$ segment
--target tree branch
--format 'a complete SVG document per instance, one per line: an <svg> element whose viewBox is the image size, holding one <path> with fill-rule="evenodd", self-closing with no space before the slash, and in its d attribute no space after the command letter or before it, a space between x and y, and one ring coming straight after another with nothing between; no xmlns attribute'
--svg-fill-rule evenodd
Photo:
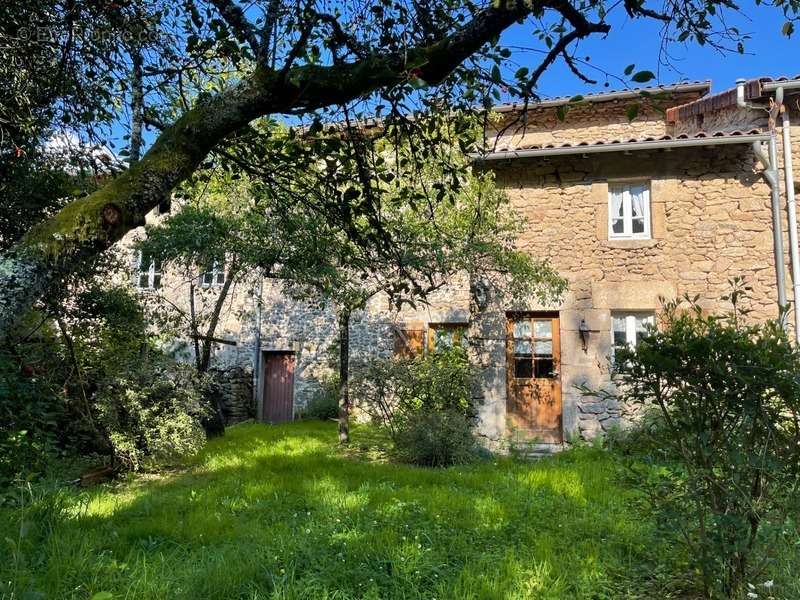
<svg viewBox="0 0 800 600"><path fill-rule="evenodd" d="M254 29L242 10L233 0L210 0L220 15L242 45L248 46L257 58L261 53L261 47Z"/></svg>
<svg viewBox="0 0 800 600"><path fill-rule="evenodd" d="M564 50L562 52L562 56L565 62L572 73L582 81L590 85L594 85L597 84L597 81L590 78L581 71L580 70L575 63L572 57Z"/></svg>
<svg viewBox="0 0 800 600"><path fill-rule="evenodd" d="M176 185L188 178L217 144L258 117L300 109L312 110L346 103L384 88L390 88L408 80L408 73L413 67L419 77L431 84L440 83L461 63L508 27L534 10L550 7L561 12L569 22L581 23L581 27L558 43L562 50L569 41L596 31L608 32L608 25L588 23L566 0L549 0L540 6L530 7L524 2L514 2L511 8L491 6L476 13L472 19L449 36L435 43L369 56L357 61L326 66L306 65L291 68L285 75L260 64L251 76L213 97L197 104L164 130L143 158L92 195L71 202L53 217L33 229L0 260L0 337L4 336L33 303L80 263L111 246L130 230L144 223L144 216L170 194ZM113 224L102 218L110 205L120 214ZM214 0L219 6L237 8L230 1Z"/></svg>
<svg viewBox="0 0 800 600"><path fill-rule="evenodd" d="M271 0L265 12L264 22L260 36L261 38L259 49L260 49L259 56L260 61L265 61L270 50L270 45L277 26L278 18L281 7L281 0ZM274 68L274 54L271 61Z"/></svg>

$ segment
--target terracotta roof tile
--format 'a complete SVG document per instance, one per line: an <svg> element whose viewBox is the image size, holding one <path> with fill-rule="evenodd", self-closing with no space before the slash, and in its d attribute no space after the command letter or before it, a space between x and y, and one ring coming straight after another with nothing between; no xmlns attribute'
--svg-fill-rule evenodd
<svg viewBox="0 0 800 600"><path fill-rule="evenodd" d="M710 95L680 106L673 107L666 110L666 120L670 123L687 120L695 116L735 106L737 101L737 91L735 87L719 93ZM745 100L759 99L765 95L761 85L765 83L790 82L800 81L800 75L793 76L765 77L751 79L745 82Z"/></svg>
<svg viewBox="0 0 800 600"><path fill-rule="evenodd" d="M580 96L584 102L602 102L641 96L643 94L655 94L662 92L684 93L694 91L698 91L704 94L709 92L711 88L711 81L694 80L659 86L630 88L613 90L605 90L601 92L578 94L548 98L544 98L539 101L529 103L527 107L532 108L547 106L555 106L569 103L571 99ZM524 109L525 104L520 102L496 105L491 109L497 112L511 112Z"/></svg>

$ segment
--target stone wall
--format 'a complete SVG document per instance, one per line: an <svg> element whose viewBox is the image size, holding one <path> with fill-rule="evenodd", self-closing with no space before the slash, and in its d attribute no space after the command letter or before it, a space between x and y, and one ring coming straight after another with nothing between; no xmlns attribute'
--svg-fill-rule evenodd
<svg viewBox="0 0 800 600"><path fill-rule="evenodd" d="M625 423L629 411L614 402L585 398L576 386L614 391L609 374L612 310L659 310L661 296L668 299L685 294L698 295L704 308L711 311L726 307L722 299L733 276L744 275L752 288L752 318L763 319L777 316L768 187L754 170L752 153L747 146L690 149L659 153L510 161L496 166L496 180L528 223L519 240L519 247L538 257L547 258L571 285L563 303L557 306L530 305L516 309L560 311L561 329L563 424L565 432L589 436ZM651 181L653 240L607 240L607 182L634 179ZM500 435L505 429L505 371L491 367L486 373L484 387L488 392L483 413L483 432L488 436ZM493 315L483 319L483 337L489 340L491 362L503 361L503 307L496 307ZM587 352L582 351L577 329L582 318L591 329Z"/></svg>
<svg viewBox="0 0 800 600"><path fill-rule="evenodd" d="M235 366L227 369L215 368L209 371L211 382L209 391L212 397L222 408L226 426L255 418L255 409L253 401L253 376L251 371L240 366Z"/></svg>
<svg viewBox="0 0 800 600"><path fill-rule="evenodd" d="M487 139L499 150L552 144L559 145L567 143L575 145L581 142L595 142L599 140L629 140L633 138L658 137L673 133L673 128L665 122L663 115L652 103L643 99L620 99L576 105L568 110L563 120L559 119L556 107L540 107L532 104L525 115L513 113L499 115L499 120L493 123ZM695 92L674 94L660 102L659 107L663 109L692 101L699 97ZM637 103L641 106L637 117L630 122L627 114L628 108Z"/></svg>
<svg viewBox="0 0 800 600"><path fill-rule="evenodd" d="M368 359L393 353L395 329L405 324L423 328L432 323L469 323L469 354L482 374L473 391L480 412L480 431L490 445L498 445L508 432L506 417L506 324L508 311L557 310L560 321L563 428L567 436L580 435L587 438L631 420L630 410L611 401L583 397L577 386L614 391L608 368L611 345L612 310L659 310L662 297L669 299L685 294L697 295L707 311L721 310L729 279L742 274L752 288L752 318L767 319L777 315L769 190L755 164L751 148L744 145L522 160L491 162L498 185L506 191L513 207L527 222L517 247L549 261L569 282L569 290L559 305L541 305L533 301L516 306L505 305L490 291L478 311L466 277L455 278L425 305L396 312L385 297L377 297L351 318L351 368L356 369ZM235 288L226 304L217 336L236 343L215 346L214 365L228 377L219 392L228 399L230 419L262 414L260 376L263 352L293 352L296 358L294 402L297 411L320 391L323 381L335 373L338 343L337 319L333 307L294 299L279 282L247 280ZM725 111L695 123L668 124L648 106L632 124L624 114L632 100L593 103L570 110L564 123L557 119L554 108L533 108L523 129L508 129L498 142L506 147L690 133L697 129L743 129L762 124L757 114ZM608 189L609 183L634 180L650 182L652 240L608 240ZM165 273L163 293L187 310L187 276L179 273ZM197 309L207 311L219 291L213 288L201 291ZM590 329L587 351L582 350L578 328L583 319ZM800 118L794 131L796 169L800 173Z"/></svg>

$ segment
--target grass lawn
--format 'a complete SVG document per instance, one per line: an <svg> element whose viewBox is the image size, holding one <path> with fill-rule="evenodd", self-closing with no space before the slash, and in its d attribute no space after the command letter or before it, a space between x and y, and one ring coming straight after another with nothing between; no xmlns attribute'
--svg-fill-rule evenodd
<svg viewBox="0 0 800 600"><path fill-rule="evenodd" d="M667 597L653 564L667 552L655 543L650 524L628 512L626 491L615 483L615 462L599 449L583 448L532 464L505 459L445 470L414 468L344 456L336 447L334 424L302 422L282 426L248 425L232 427L224 438L213 440L187 470L159 477L141 477L84 492L64 492L30 508L19 538L19 510L0 509L0 535L5 557L0 563L0 596L26 598L206 598L601 598ZM355 429L355 445L370 431Z"/></svg>

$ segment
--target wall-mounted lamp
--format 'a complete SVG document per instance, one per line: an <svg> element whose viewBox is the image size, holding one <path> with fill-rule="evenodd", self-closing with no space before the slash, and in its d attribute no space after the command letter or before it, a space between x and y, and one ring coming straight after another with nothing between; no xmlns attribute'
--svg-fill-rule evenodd
<svg viewBox="0 0 800 600"><path fill-rule="evenodd" d="M478 309L482 311L487 308L489 300L489 291L484 281L474 281L472 288L472 292L474 300Z"/></svg>
<svg viewBox="0 0 800 600"><path fill-rule="evenodd" d="M584 352L587 352L587 347L589 336L590 330L584 319L581 319L578 330L582 343L582 348Z"/></svg>

